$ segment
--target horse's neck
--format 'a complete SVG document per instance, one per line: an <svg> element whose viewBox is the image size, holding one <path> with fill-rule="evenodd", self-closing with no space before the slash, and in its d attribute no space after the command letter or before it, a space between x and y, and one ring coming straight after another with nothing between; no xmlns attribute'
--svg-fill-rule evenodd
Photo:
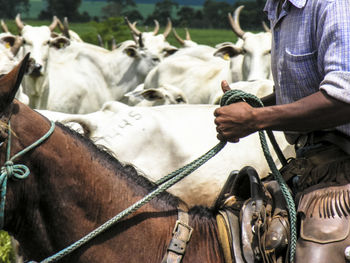
<svg viewBox="0 0 350 263"><path fill-rule="evenodd" d="M77 139L57 126L55 130L48 140L34 150L19 158L14 162L27 165L31 171L29 177L21 182L9 180L5 217L5 229L12 233L20 242L30 260L40 260L62 249L76 241L107 221L120 212L145 196L147 192L145 188L140 186L132 179L126 177L113 161L107 161L95 152L81 139ZM68 258L68 262L128 262L132 258L133 262L160 262L170 241L172 232L177 216L176 206L170 205L168 199L158 198L140 209L91 241ZM36 113L21 104L17 114L12 115L11 125L16 137L13 138L12 155L35 141L49 130L49 122ZM197 220L194 224L195 232L190 242L189 249L183 262L221 262L220 250L216 240L216 228L212 222L202 222ZM5 152L1 147L0 157L3 164Z"/></svg>
<svg viewBox="0 0 350 263"><path fill-rule="evenodd" d="M32 172L24 182L9 180L7 200L7 208L5 212L5 229L14 234L24 246L25 250L30 252L34 259L42 258L74 242L87 234L118 213L143 197L145 193L136 192L138 186L134 186L131 181L115 174L119 171L113 170L112 164L96 155L90 154L91 150L82 140L78 140L67 134L61 128L56 127L55 131L46 142L15 162L27 165ZM17 137L13 139L12 153L16 153L32 143L48 131L50 125L48 121L29 110L24 111L29 112L27 116L13 115L11 121L12 128ZM174 219L173 207L169 213L160 210L166 221ZM138 213L153 211L156 215L159 209L149 205L142 209ZM131 236L137 234L132 231L124 231L128 233L122 235L122 239L127 239ZM121 231L117 226L114 230L116 236ZM105 239L109 240L112 236L108 235ZM169 235L171 231L171 224L169 224ZM4 152L0 155L3 159ZM160 232L160 237L164 234Z"/></svg>

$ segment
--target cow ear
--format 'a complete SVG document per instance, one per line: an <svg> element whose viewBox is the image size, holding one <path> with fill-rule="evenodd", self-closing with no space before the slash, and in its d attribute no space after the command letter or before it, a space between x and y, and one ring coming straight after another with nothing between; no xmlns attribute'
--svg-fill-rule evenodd
<svg viewBox="0 0 350 263"><path fill-rule="evenodd" d="M214 56L217 56L222 58L226 60L229 60L230 58L244 53L244 51L242 48L234 46L235 45L225 45L220 48L214 53Z"/></svg>
<svg viewBox="0 0 350 263"><path fill-rule="evenodd" d="M29 52L17 66L16 66L8 73L0 78L0 112L3 112L12 102L18 89L19 89L22 79L27 69L28 60L30 55Z"/></svg>
<svg viewBox="0 0 350 263"><path fill-rule="evenodd" d="M54 38L59 37L59 34L55 32L51 32L51 38Z"/></svg>
<svg viewBox="0 0 350 263"><path fill-rule="evenodd" d="M124 51L128 56L133 58L138 57L138 51L136 47L137 46L129 46L125 48Z"/></svg>
<svg viewBox="0 0 350 263"><path fill-rule="evenodd" d="M164 57L170 56L171 55L177 52L178 50L178 48L173 46L168 46L170 47L166 47L164 50L165 53Z"/></svg>
<svg viewBox="0 0 350 263"><path fill-rule="evenodd" d="M1 42L5 43L5 47L7 48L11 48L14 44L16 40L16 37L12 35L7 35L9 36L5 36L1 38Z"/></svg>
<svg viewBox="0 0 350 263"><path fill-rule="evenodd" d="M165 98L164 97L164 95L160 90L156 89L146 89L139 94L144 97L146 100L153 101L157 100Z"/></svg>
<svg viewBox="0 0 350 263"><path fill-rule="evenodd" d="M70 40L67 38L62 36L54 38L50 42L50 46L55 47L57 49L61 49L66 47L70 45Z"/></svg>

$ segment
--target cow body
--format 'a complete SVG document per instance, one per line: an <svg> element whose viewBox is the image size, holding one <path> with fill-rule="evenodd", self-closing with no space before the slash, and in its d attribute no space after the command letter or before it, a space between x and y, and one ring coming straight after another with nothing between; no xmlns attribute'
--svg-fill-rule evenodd
<svg viewBox="0 0 350 263"><path fill-rule="evenodd" d="M199 45L199 46L183 48L176 53L160 62L158 66L153 69L147 76L144 83L144 89L154 88L169 85L174 86L182 90L187 99L189 104L210 104L214 102L217 93L221 90L220 85L221 81L224 79L231 83L240 79L234 79L230 66L232 62L213 55L216 49L206 46ZM242 62L237 61L238 64ZM237 57L236 59L241 59Z"/></svg>
<svg viewBox="0 0 350 263"><path fill-rule="evenodd" d="M90 114L80 115L73 115L54 112L39 111L50 119L62 121L79 123L84 129L86 134L96 142L110 149L120 161L132 164L147 177L154 181L187 164L206 152L219 142L216 138L216 133L213 113L216 105L171 105L151 107L131 107L119 102L107 102L101 110ZM268 175L269 169L264 157L257 134L253 134L234 144L229 144L219 153L196 171L169 189L171 193L181 198L190 205L212 205L231 171L238 170L247 165L251 165L257 169L261 177ZM285 140L282 133L276 133L281 148L291 156L293 152Z"/></svg>

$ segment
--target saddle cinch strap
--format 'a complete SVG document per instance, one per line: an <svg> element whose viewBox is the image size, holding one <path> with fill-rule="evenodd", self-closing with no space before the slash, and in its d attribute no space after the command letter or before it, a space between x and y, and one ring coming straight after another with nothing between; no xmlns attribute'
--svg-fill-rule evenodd
<svg viewBox="0 0 350 263"><path fill-rule="evenodd" d="M173 236L171 240L167 249L167 252L163 258L162 263L178 263L182 262L183 257L185 253L187 244L192 236L193 228L189 226L189 217L188 213L180 208L178 208L178 219L175 224L173 231Z"/></svg>
<svg viewBox="0 0 350 263"><path fill-rule="evenodd" d="M234 179L230 190L226 185L226 198L221 203L219 212L216 217L219 231L219 240L224 252L226 263L238 262L247 263L263 262L267 263L288 261L288 252L289 229L288 215L284 198L280 188L276 181L270 181L262 183L254 169L245 167L238 174Z"/></svg>

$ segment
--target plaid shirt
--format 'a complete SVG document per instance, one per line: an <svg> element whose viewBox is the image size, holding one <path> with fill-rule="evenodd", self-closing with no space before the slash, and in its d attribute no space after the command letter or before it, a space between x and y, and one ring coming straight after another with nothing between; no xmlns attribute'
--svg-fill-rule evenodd
<svg viewBox="0 0 350 263"><path fill-rule="evenodd" d="M350 0L286 0L278 17L277 12L279 0L268 0L264 9L270 21L273 38L272 43L272 71L275 84L277 102L281 104L290 103L316 92L320 89L325 91L328 95L350 104ZM350 136L350 123L335 128Z"/></svg>

